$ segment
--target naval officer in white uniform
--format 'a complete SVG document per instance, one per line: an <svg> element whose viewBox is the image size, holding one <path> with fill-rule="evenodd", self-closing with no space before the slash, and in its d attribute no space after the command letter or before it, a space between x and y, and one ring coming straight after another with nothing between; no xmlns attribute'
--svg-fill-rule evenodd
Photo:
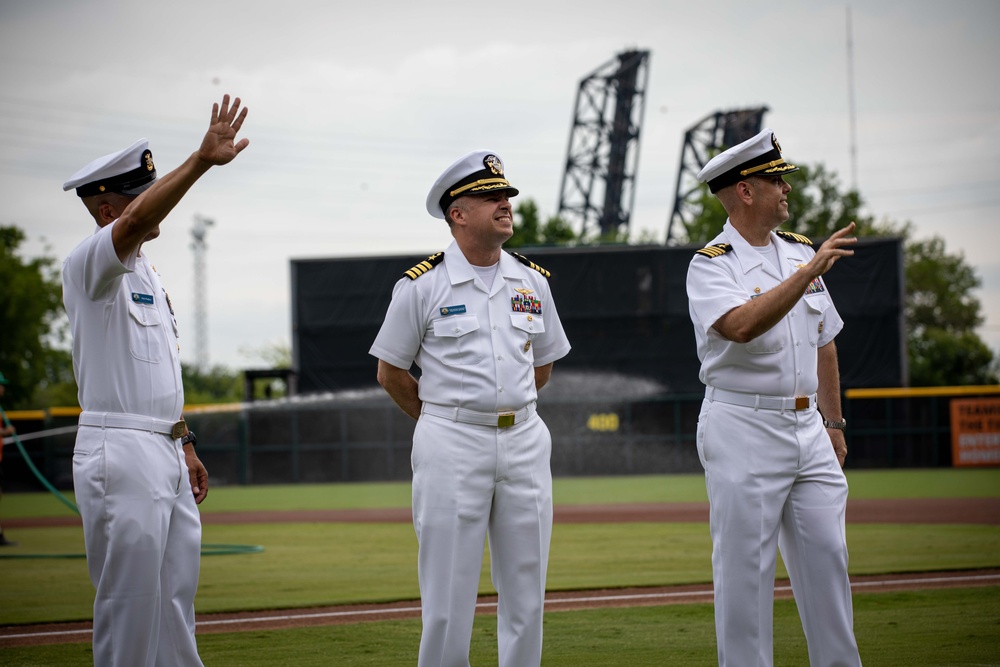
<svg viewBox="0 0 1000 667"><path fill-rule="evenodd" d="M798 170L782 158L780 147L770 128L715 157L698 174L723 204L729 216L722 233L692 258L687 277L687 293L706 393L697 428L697 449L705 471L709 503L719 666L771 666L774 574L778 547L788 571L807 641L811 667L851 667L861 665L854 634L845 529L845 512L848 489L842 468L847 452L841 408L838 362L834 338L844 325L821 276L840 258L852 255L854 222L833 234L815 253L808 238L775 229L789 218L787 196L791 189L782 176Z"/></svg>
<svg viewBox="0 0 1000 667"><path fill-rule="evenodd" d="M370 353L378 359L378 381L406 413L416 420L411 459L413 475L413 519L419 545L418 566L423 625L418 662L419 667L467 667L485 537L489 536L492 582L498 593L498 642L500 667L530 667L541 662L544 590L552 524L550 433L534 409L538 390L549 380L554 362L571 350L549 290L548 272L518 255L505 253L500 247L513 234L510 198L519 192L507 181L501 160L491 151L476 151L460 158L440 175L427 197L426 207L431 216L448 221L455 242L406 272L394 289L391 304ZM408 372L414 362L421 370L419 382Z"/></svg>
<svg viewBox="0 0 1000 667"><path fill-rule="evenodd" d="M212 110L210 126L199 148L180 167L158 179L146 139L85 165L64 184L64 190L74 189L97 224L95 232L72 251L63 264L63 293L73 335L73 359L82 410L73 461L74 487L83 523L89 573L95 587L93 655L97 667L201 666L195 641L194 600L198 582L201 541L200 515L196 506L208 493L208 475L193 449L197 440L180 417L184 402L176 321L170 300L148 256L146 246L160 234L159 225L197 179L211 167L228 163L249 144L247 139L233 143L248 111L226 95Z"/></svg>

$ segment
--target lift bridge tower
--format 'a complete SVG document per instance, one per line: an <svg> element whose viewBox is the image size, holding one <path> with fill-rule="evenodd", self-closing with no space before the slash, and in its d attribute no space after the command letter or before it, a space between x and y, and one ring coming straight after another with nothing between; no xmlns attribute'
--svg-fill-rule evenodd
<svg viewBox="0 0 1000 667"><path fill-rule="evenodd" d="M673 211L667 225L666 244L687 241L686 229L701 210L698 201L701 191L696 175L711 158L715 155L752 137L761 131L764 112L770 110L765 106L753 108L714 112L686 131L684 137L675 193L675 201Z"/></svg>
<svg viewBox="0 0 1000 667"><path fill-rule="evenodd" d="M559 215L582 234L597 230L602 235L611 234L628 228L634 200L640 136L648 77L649 51L626 50L581 80L577 96L558 208Z"/></svg>

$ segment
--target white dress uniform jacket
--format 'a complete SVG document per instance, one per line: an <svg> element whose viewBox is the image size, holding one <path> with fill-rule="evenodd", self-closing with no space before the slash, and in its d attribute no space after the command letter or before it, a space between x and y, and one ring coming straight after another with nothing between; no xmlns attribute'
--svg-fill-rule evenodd
<svg viewBox="0 0 1000 667"><path fill-rule="evenodd" d="M408 369L414 361L421 369L419 396L423 402L486 412L499 412L522 409L537 398L533 369L563 358L571 350L553 302L547 280L538 272L524 265L506 252L502 252L498 273L491 290L487 290L454 241L445 252L442 264L414 281L404 277L395 285L391 307L369 353L399 368Z"/></svg>
<svg viewBox="0 0 1000 667"><path fill-rule="evenodd" d="M720 667L745 665L770 666L773 660L773 588L778 548L788 571L807 642L811 667L861 667L855 639L844 523L848 486L816 406L818 348L829 344L844 325L821 278L816 278L788 314L768 331L744 345L724 339L712 326L723 314L772 289L815 256L812 247L772 232L769 240L776 250L777 267L744 239L728 220L722 233L692 259L687 276L687 290L701 364L700 378L707 388L698 421L697 446L709 496L717 643Z"/></svg>
<svg viewBox="0 0 1000 667"><path fill-rule="evenodd" d="M132 255L123 263L117 258L112 239L113 223L99 229L70 253L63 265L64 300L73 333L73 361L83 410L74 453L74 486L84 527L90 576L97 590L94 609L94 665L201 665L194 639L194 602L199 570L201 525L180 440L171 438L169 426L180 418L184 399L178 348L177 325L167 295L146 256Z"/></svg>
<svg viewBox="0 0 1000 667"><path fill-rule="evenodd" d="M499 595L497 630L500 667L532 667L541 661L543 605L552 520L550 433L535 411L536 394L534 369L564 357L570 349L544 276L503 252L491 290L487 288L454 242L445 252L442 262L414 280L404 278L396 284L386 317L370 354L399 368L408 369L414 361L422 369L418 391L424 407L414 430L411 460L413 475L413 519L419 545L418 565L423 625L418 662L419 667L467 667L485 537L489 536L492 582ZM498 421L498 413L515 413L505 422Z"/></svg>
<svg viewBox="0 0 1000 667"><path fill-rule="evenodd" d="M815 394L818 386L816 355L817 349L831 342L843 327L843 321L837 312L821 277L815 279L787 316L771 329L745 345L726 340L712 326L722 315L775 287L816 254L808 245L787 241L772 232L771 243L777 248L779 268L774 267L727 222L723 231L710 245L729 244L733 249L717 257L696 256L690 265L687 282L690 314L694 325L699 359L701 363L700 379L707 386L745 393L792 397Z"/></svg>

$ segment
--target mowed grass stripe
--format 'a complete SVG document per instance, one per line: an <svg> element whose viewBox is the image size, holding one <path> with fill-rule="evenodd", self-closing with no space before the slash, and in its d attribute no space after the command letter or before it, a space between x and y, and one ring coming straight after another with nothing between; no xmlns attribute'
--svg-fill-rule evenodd
<svg viewBox="0 0 1000 667"><path fill-rule="evenodd" d="M280 524L210 525L203 528L205 542L262 545L263 553L203 557L196 608L201 613L286 608L417 599L419 592L416 577L416 540L410 524L376 524L290 523ZM549 591L704 583L711 581L711 543L706 523L623 523L619 524L563 524L555 525L549 567ZM868 574L1000 567L1000 526L849 524L850 573ZM0 624L86 620L92 617L93 594L84 559L4 560L4 605L0 605ZM83 553L82 529L74 527L22 529L18 536L25 551L37 553ZM485 550L480 592L492 593Z"/></svg>
<svg viewBox="0 0 1000 667"><path fill-rule="evenodd" d="M856 633L864 663L884 667L997 665L996 634L1000 621L1000 588L994 587L854 595ZM552 667L649 667L667 664L688 667L709 667L717 665L712 605L694 604L546 613L543 664ZM359 667L390 667L415 664L420 628L418 619L276 631L211 634L198 636L202 660L214 667L251 667L277 665ZM808 665L808 657L794 601L775 602L775 665ZM19 667L57 664L72 667L93 665L89 644L81 643L4 650L4 664ZM495 616L477 616L471 645L471 662L478 666L497 665Z"/></svg>
<svg viewBox="0 0 1000 667"><path fill-rule="evenodd" d="M410 484L406 482L366 482L360 483L213 487L201 508L202 513L291 510L406 508L410 506ZM971 498L1000 497L1000 468L964 469L847 470L852 499L886 498ZM699 474L558 478L554 480L554 502L558 505L640 503L707 502L703 475ZM19 518L71 515L71 511L49 493L6 493L3 500L2 517Z"/></svg>

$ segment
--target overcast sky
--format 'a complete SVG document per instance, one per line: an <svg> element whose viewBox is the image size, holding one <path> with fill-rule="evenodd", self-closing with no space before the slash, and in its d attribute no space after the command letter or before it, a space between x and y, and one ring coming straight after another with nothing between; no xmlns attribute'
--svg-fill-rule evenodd
<svg viewBox="0 0 1000 667"><path fill-rule="evenodd" d="M175 0L169 3L38 0L1 0L0 22L0 224L16 224L27 232L26 254L64 257L94 226L74 192L62 193L61 184L88 161L147 136L160 175L175 167L198 146L212 106L225 92L241 96L251 111L241 134L252 143L231 165L209 171L165 221L161 238L147 248L179 313L183 361L195 361L193 257L189 246L195 214L215 220L208 233L207 290L210 361L237 368L261 365L253 350L291 340L289 261L295 258L399 254L425 256L449 244L447 226L424 212L426 191L445 166L467 151L487 147L502 156L510 181L538 204L543 217L555 214L579 80L628 47L652 51L632 228L665 239L684 132L717 110L766 105L765 124L775 130L789 161L825 165L851 184L846 5L841 2L684 2L635 0L563 2L383 2ZM857 183L871 214L914 223L918 237L943 236L949 252L961 252L979 274L986 324L979 333L1000 354L1000 157L1000 3L993 1L867 1L852 7L857 123Z"/></svg>

